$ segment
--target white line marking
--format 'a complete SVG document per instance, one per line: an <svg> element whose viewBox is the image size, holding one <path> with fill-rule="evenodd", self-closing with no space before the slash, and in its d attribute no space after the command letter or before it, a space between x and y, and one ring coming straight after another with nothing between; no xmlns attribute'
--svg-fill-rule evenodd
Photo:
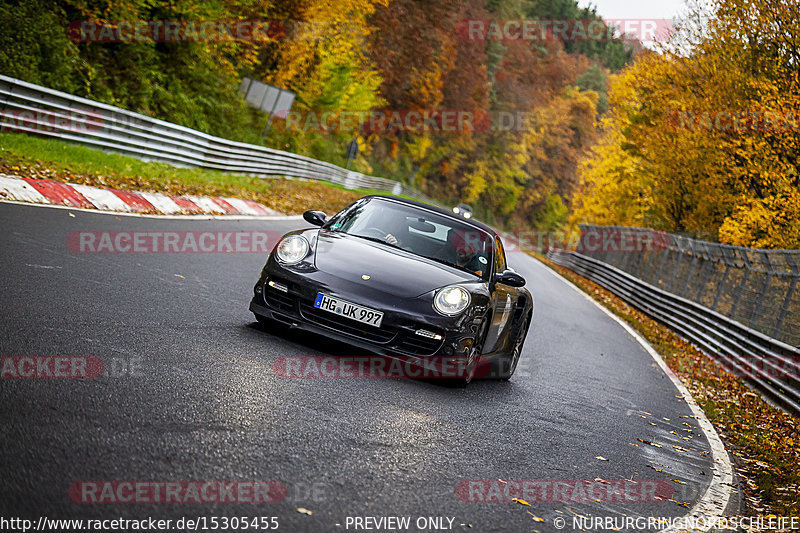
<svg viewBox="0 0 800 533"><path fill-rule="evenodd" d="M599 303L577 286L543 263L537 261L548 271L591 302L628 332L647 352L670 379L694 414L709 443L712 454L712 462L717 471L713 472L707 490L691 510L684 516L685 520L705 518L694 522L700 525L696 531L707 531L715 524L710 518L722 516L732 495L733 475L733 467L725 447L713 426L680 379L667 365L655 349L637 332L628 324ZM661 531L661 533L671 533L684 530L676 525Z"/></svg>
<svg viewBox="0 0 800 533"><path fill-rule="evenodd" d="M114 211L130 212L131 208L122 200L111 191L94 187L78 184L73 184L69 183L67 184L79 192L91 203L99 209Z"/></svg>
<svg viewBox="0 0 800 533"><path fill-rule="evenodd" d="M26 202L30 202L50 204L49 200L32 186L24 180L0 175L0 192L5 192L7 196L0 195L5 199L11 199Z"/></svg>

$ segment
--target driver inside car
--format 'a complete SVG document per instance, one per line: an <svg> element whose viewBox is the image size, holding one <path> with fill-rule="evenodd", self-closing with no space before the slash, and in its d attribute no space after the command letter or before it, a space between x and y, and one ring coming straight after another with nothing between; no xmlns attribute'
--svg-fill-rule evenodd
<svg viewBox="0 0 800 533"><path fill-rule="evenodd" d="M382 227L386 228L387 233L384 238L384 239L388 244L396 246L401 246L407 239L404 238L408 235L408 222L405 216L396 216L396 215L383 223Z"/></svg>
<svg viewBox="0 0 800 533"><path fill-rule="evenodd" d="M470 238L472 232L468 232L461 230L451 229L448 235L450 245L456 254L456 259L455 263L460 267L473 273L482 278L487 273L488 261L481 248L482 242Z"/></svg>

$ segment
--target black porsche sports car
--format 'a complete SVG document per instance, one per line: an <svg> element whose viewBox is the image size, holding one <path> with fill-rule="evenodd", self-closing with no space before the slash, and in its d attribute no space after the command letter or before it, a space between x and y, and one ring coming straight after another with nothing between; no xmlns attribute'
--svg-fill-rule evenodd
<svg viewBox="0 0 800 533"><path fill-rule="evenodd" d="M507 266L503 245L498 235L484 224L423 203L379 195L363 197L329 219L321 211L306 211L304 219L318 228L293 231L283 236L270 254L256 284L250 309L262 324L278 323L307 330L386 356L423 363L435 357L464 369L456 376L466 384L475 377L510 378L515 371L534 310L533 296L524 286L525 280Z"/></svg>

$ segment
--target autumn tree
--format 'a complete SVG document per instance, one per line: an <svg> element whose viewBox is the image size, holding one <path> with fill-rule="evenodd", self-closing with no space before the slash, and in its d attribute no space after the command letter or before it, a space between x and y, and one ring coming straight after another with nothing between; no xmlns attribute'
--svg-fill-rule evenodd
<svg viewBox="0 0 800 533"><path fill-rule="evenodd" d="M641 55L634 64L612 81L609 99L610 110L602 141L581 165L582 188L572 219L576 222L629 223L634 221L661 229L682 232L741 245L765 247L797 247L800 242L800 182L798 178L800 91L797 65L800 28L796 14L800 8L799 1L727 0L716 3L710 16L701 16L703 27L687 20L668 44L656 52ZM615 194L637 199L635 216L629 203L613 198Z"/></svg>

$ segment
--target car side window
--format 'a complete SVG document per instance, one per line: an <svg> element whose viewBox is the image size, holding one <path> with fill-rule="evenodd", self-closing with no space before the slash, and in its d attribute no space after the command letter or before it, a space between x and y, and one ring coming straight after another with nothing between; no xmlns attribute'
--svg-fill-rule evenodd
<svg viewBox="0 0 800 533"><path fill-rule="evenodd" d="M502 243L499 238L495 238L495 271L498 275L503 272L507 269L507 265L504 251Z"/></svg>

